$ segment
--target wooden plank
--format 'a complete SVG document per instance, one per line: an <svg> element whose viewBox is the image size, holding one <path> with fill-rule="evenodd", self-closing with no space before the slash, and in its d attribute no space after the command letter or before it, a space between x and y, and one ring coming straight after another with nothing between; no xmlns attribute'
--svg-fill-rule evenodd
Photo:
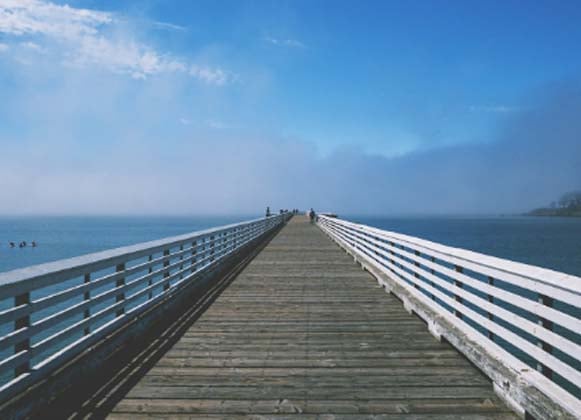
<svg viewBox="0 0 581 420"><path fill-rule="evenodd" d="M411 414L419 418L491 418L506 419L514 417L495 395L489 380L448 344L436 341L419 319L407 313L396 298L383 292L374 280L305 218L295 217L247 267L173 347L150 368L111 411L111 419L194 416L198 418L233 418L244 415L255 415L278 418L332 414L337 418L400 418Z"/></svg>
<svg viewBox="0 0 581 420"><path fill-rule="evenodd" d="M439 415L454 414L463 416L451 418L466 418L471 414L486 414L490 419L495 414L507 414L507 410L498 410L494 399L453 399L442 401L438 399L410 401L405 399L401 400L369 400L365 401L349 400L317 400L313 399L305 400L274 399L268 400L208 400L174 399L166 400L160 399L154 400L126 399L117 406L116 413L122 413L177 414L181 413L200 414L264 414L268 415L275 414L324 414L328 413L341 414L380 414L405 415L426 414ZM514 418L511 414L499 418Z"/></svg>
<svg viewBox="0 0 581 420"><path fill-rule="evenodd" d="M216 376L184 375L146 375L139 384L146 386L191 386L196 387L209 386L213 387L226 386L247 386L251 387L262 386L284 386L299 387L307 385L325 388L329 387L358 388L370 387L419 386L439 386L441 382L440 375L421 376L403 375L382 375L363 377L341 376L331 376L324 378L313 376L261 376L235 375L220 377ZM454 386L488 386L489 382L480 375L459 374L461 375L448 375L447 383Z"/></svg>
<svg viewBox="0 0 581 420"><path fill-rule="evenodd" d="M395 376L427 376L434 375L439 377L451 375L469 375L478 373L471 365L460 367L433 367L429 369L418 369L414 367L366 368L333 368L329 367L319 368L296 367L292 368L248 368L236 367L214 368L170 367L156 366L151 369L148 374L153 375L187 375L192 376L196 375L207 376L235 376L239 375L248 376L262 376L266 377L275 376L285 376L289 377L298 376L306 378L313 376L320 378L325 378L331 376L343 376L351 378L355 377L382 376L390 375ZM441 382L445 385L445 380Z"/></svg>

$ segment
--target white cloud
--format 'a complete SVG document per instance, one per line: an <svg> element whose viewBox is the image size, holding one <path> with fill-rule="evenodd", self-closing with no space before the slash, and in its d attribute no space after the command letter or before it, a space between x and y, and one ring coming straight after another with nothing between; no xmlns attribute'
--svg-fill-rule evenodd
<svg viewBox="0 0 581 420"><path fill-rule="evenodd" d="M68 39L86 35L97 35L99 26L111 23L113 19L112 14L93 10L73 8L67 5L62 6L40 0L0 0L0 32L18 35L39 34Z"/></svg>
<svg viewBox="0 0 581 420"><path fill-rule="evenodd" d="M236 80L236 77L232 74L227 72L220 68L213 68L205 66L195 65L195 64L190 66L189 71L190 75L199 79L209 84L220 85L218 86L224 85L229 82Z"/></svg>
<svg viewBox="0 0 581 420"><path fill-rule="evenodd" d="M185 32L188 30L186 27L166 22L157 21L153 21L155 22L152 22L152 26L157 29L172 31L179 32Z"/></svg>
<svg viewBox="0 0 581 420"><path fill-rule="evenodd" d="M79 39L79 49L65 59L67 64L78 67L86 67L94 65L99 65L117 73L126 73L137 79L144 79L148 76L162 73L185 72L187 66L178 59L161 55L151 48L133 41L108 39L101 36L92 36ZM205 82L210 82L204 78L196 77Z"/></svg>
<svg viewBox="0 0 581 420"><path fill-rule="evenodd" d="M519 107L503 105L491 105L481 106L473 105L468 108L472 112L476 112L499 113L509 113L516 112L521 110Z"/></svg>
<svg viewBox="0 0 581 420"><path fill-rule="evenodd" d="M273 45L292 48L306 48L305 44L297 40L293 39L279 39L268 36L266 38L265 36L265 41Z"/></svg>
<svg viewBox="0 0 581 420"><path fill-rule="evenodd" d="M154 48L144 43L135 40L133 33L126 36L118 35L124 31L112 31L121 25L123 19L119 19L112 13L87 9L74 8L67 5L62 6L43 0L0 0L0 32L13 37L34 37L35 42L29 41L21 43L22 46L40 51L45 49L39 43L49 44L54 41L57 45L56 53L66 65L78 67L100 67L119 74L127 74L136 79L143 79L153 75L165 73L179 73L186 74L206 84L221 86L235 79L232 74L219 67L188 63L186 59L159 52ZM156 25L177 30L182 28L168 23L156 22Z"/></svg>
<svg viewBox="0 0 581 420"><path fill-rule="evenodd" d="M28 42L23 42L19 44L20 46L21 47L28 50L32 50L40 53L44 53L47 51L38 44L33 42L27 41Z"/></svg>
<svg viewBox="0 0 581 420"><path fill-rule="evenodd" d="M228 127L226 124L219 120L213 119L204 120L202 124L210 128L218 130L226 129ZM194 121L191 119L186 117L182 117L178 119L180 120L179 121L182 125L189 126L194 124ZM195 125L200 126L200 122L199 122Z"/></svg>
<svg viewBox="0 0 581 420"><path fill-rule="evenodd" d="M208 127L219 130L227 128L227 125L221 121L217 120L207 120L206 123Z"/></svg>

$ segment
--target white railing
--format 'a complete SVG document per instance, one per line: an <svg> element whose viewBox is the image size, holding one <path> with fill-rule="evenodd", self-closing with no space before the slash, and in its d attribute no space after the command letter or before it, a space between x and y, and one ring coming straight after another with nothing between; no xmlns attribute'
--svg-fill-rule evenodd
<svg viewBox="0 0 581 420"><path fill-rule="evenodd" d="M217 266L227 257L248 243L285 222L290 214L282 214L261 219L216 228L30 267L0 274L0 380L0 401L4 400L55 369L160 301L168 298L196 279L199 275Z"/></svg>
<svg viewBox="0 0 581 420"><path fill-rule="evenodd" d="M535 386L575 416L581 416L580 390L581 384L581 278L554 271L447 246L413 237L321 215L317 223L328 235L357 259L364 260L376 271L380 272L408 296L412 296L424 307L446 320L481 345L491 357L504 363L529 385ZM438 326L430 325L430 320L426 320L433 334L446 337L446 331L436 331Z"/></svg>

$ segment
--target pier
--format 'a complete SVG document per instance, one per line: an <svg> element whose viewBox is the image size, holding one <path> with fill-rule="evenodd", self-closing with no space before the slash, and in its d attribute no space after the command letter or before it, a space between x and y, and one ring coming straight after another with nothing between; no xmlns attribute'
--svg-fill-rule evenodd
<svg viewBox="0 0 581 420"><path fill-rule="evenodd" d="M0 372L11 374L0 391L2 418L17 418L50 413L55 417L165 418L241 418L440 419L580 418L579 388L581 278L453 248L325 216L312 225L305 216L281 215L17 271L0 275L0 299L14 299L14 304L0 312L0 322L14 327L0 339L0 349L9 350L0 362ZM56 284L63 285L46 296L33 292ZM509 352L506 341L526 355L520 358ZM530 292L518 294L505 283Z"/></svg>

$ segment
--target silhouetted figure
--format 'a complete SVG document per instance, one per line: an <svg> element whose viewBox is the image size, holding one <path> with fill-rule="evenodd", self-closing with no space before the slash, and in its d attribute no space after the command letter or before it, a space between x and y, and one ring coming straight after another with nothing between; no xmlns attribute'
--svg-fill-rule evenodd
<svg viewBox="0 0 581 420"><path fill-rule="evenodd" d="M14 248L15 247L15 243L11 241L10 240L9 244L11 248Z"/></svg>
<svg viewBox="0 0 581 420"><path fill-rule="evenodd" d="M19 248L24 248L26 245L27 244L23 241L19 243Z"/></svg>
<svg viewBox="0 0 581 420"><path fill-rule="evenodd" d="M38 244L34 241L32 241L31 245L32 247L36 247L37 245Z"/></svg>
<svg viewBox="0 0 581 420"><path fill-rule="evenodd" d="M309 218L311 223L314 223L316 214L315 213L315 212L312 207L308 213Z"/></svg>

